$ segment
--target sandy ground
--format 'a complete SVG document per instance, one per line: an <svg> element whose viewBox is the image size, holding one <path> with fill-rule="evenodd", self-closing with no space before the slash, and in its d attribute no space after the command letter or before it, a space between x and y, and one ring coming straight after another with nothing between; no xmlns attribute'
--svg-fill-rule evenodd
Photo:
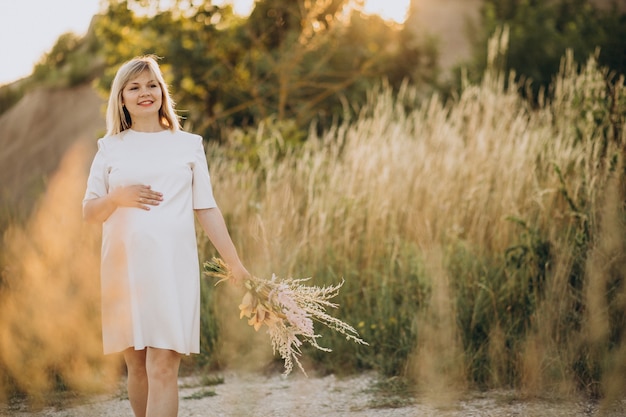
<svg viewBox="0 0 626 417"><path fill-rule="evenodd" d="M437 404L420 398L396 398L385 395L374 389L377 379L371 374L341 378L333 376L307 378L295 375L288 378L250 374L227 373L220 376L223 380L221 384L207 386L202 384L199 378L189 377L180 379L180 417L202 416L240 417L329 417L350 416L383 417L391 416L406 417L422 416L427 417L499 417L526 416L531 417L626 416L626 402L616 405L612 411L601 412L598 404L586 401L579 402L550 400L523 401L513 392L504 391L466 394L455 400L441 401ZM33 411L23 402L15 402L9 405L0 405L0 416L39 417L86 417L95 416L108 417L133 416L124 389L120 388L119 392L110 395L94 397L72 404L66 403Z"/></svg>

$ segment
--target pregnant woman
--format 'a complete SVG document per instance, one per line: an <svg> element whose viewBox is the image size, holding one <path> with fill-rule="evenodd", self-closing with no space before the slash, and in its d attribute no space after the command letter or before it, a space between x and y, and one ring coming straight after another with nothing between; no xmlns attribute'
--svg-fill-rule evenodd
<svg viewBox="0 0 626 417"><path fill-rule="evenodd" d="M101 264L103 348L105 354L122 352L128 369L128 393L132 409L137 417L177 416L178 411L178 372L181 354L199 353L200 305L200 272L194 221L195 217L224 260L232 269L237 282L242 282L249 274L239 258L213 194L202 137L181 130L178 118L158 64L153 56L142 56L131 60L120 67L112 83L106 116L107 134L98 141L98 150L92 163L83 204L83 215L86 221L99 223L103 226Z"/></svg>

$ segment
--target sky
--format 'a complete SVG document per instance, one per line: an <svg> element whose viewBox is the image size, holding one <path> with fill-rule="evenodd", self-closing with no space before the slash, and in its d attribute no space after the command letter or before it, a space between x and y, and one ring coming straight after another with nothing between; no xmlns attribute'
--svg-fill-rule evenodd
<svg viewBox="0 0 626 417"><path fill-rule="evenodd" d="M59 36L70 31L80 36L84 35L88 29L92 16L98 13L100 6L100 0L0 0L0 85L5 84L30 75L34 66L54 45ZM406 14L409 0L365 0L365 11L369 13L378 13L384 18L402 22ZM236 0L234 4L236 10L242 11L251 6L253 0Z"/></svg>
<svg viewBox="0 0 626 417"><path fill-rule="evenodd" d="M46 52L52 48L61 34L71 31L77 34L82 35L86 33L92 16L99 11L99 0L0 0L0 61L0 85L30 75L34 66Z"/></svg>

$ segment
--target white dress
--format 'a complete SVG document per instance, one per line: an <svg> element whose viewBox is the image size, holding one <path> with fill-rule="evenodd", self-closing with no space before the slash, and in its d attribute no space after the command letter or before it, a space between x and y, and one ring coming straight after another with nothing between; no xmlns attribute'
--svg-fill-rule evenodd
<svg viewBox="0 0 626 417"><path fill-rule="evenodd" d="M163 202L147 211L137 208L117 208L103 224L101 264L103 349L105 353L119 352L130 347L140 350L146 347L169 349L184 354L199 353L200 304L199 267L193 209L212 208L216 206L212 191L206 157L200 136L180 131L174 132L168 130L156 133L146 133L127 130L119 134L100 139L88 179L85 201L103 196L117 187L138 184L150 185L152 189L163 194Z"/></svg>

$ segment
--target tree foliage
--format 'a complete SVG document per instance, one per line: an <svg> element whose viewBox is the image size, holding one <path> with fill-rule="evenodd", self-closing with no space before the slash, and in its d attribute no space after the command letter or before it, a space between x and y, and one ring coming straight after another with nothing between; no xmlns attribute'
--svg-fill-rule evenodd
<svg viewBox="0 0 626 417"><path fill-rule="evenodd" d="M45 54L34 67L33 73L28 82L34 85L45 85L55 87L68 87L79 85L92 80L101 69L101 63L99 59L94 59L98 46L92 33L82 37L68 31L60 36L50 51Z"/></svg>
<svg viewBox="0 0 626 417"><path fill-rule="evenodd" d="M174 2L174 6L160 8L158 2L110 0L106 10L96 21L95 30L108 69L98 85L106 91L118 65L136 55L153 54L162 57L162 67L189 128L210 137L218 137L228 128L250 126L269 118L276 118L279 122L291 120L304 130L314 121L325 127L338 115L342 117L354 110L348 103L362 102L368 89L386 78L392 86L398 86L406 79L416 82L434 80L434 51L404 40L409 33L376 17L363 15L355 11L346 16L344 12L349 0L258 0L247 19L234 15L230 6L215 6L208 0L200 2Z"/></svg>
<svg viewBox="0 0 626 417"><path fill-rule="evenodd" d="M590 0L486 0L483 12L484 32L475 49L472 77L478 80L482 75L486 65L487 40L500 26L507 25L510 29L510 40L505 69L514 70L519 76L532 81L534 92L549 86L558 72L561 59L567 50L572 50L576 61L583 62L599 48L598 63L619 74L626 74L626 13L619 11L616 5L610 10L603 10L594 6Z"/></svg>

